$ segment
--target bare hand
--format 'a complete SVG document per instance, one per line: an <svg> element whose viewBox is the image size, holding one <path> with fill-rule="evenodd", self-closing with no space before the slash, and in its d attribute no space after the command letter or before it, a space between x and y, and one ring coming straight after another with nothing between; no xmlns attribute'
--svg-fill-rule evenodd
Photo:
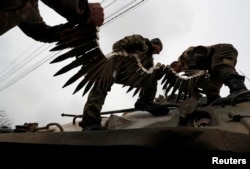
<svg viewBox="0 0 250 169"><path fill-rule="evenodd" d="M104 21L104 10L100 3L89 3L89 7L91 15L90 21L89 22L97 26L99 26L103 25Z"/></svg>

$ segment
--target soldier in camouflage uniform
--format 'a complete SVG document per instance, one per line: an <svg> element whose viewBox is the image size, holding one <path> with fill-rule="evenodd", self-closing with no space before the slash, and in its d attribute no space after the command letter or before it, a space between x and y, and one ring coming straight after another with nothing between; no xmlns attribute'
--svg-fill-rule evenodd
<svg viewBox="0 0 250 169"><path fill-rule="evenodd" d="M153 58L153 54L159 54L162 49L162 42L157 38L150 40L139 35L130 35L132 36L127 36L113 44L113 52L126 52L129 54L138 54L140 58L145 57L149 60L146 65L142 66L148 69L154 65ZM94 130L105 129L101 127L101 119L100 112L105 101L106 95L111 88L110 86L109 90L105 91L91 90L88 96L88 99L84 107L83 116L82 120L79 124L83 129L83 131L88 130ZM141 105L152 104L155 97L156 92L157 88L157 80L151 84L146 87L147 88L142 89L139 95L140 97L134 107L140 108ZM120 79L122 78L122 74L119 74L119 70L117 70L117 74L114 80L114 83L120 84ZM135 72L136 70L138 68L135 68Z"/></svg>
<svg viewBox="0 0 250 169"><path fill-rule="evenodd" d="M194 46L190 47L184 51L178 59L182 66L182 70L189 70L193 69L208 70L210 77L208 83L204 85L200 86L204 91L207 97L208 103L210 103L216 99L220 97L220 90L223 84L229 87L231 95L238 93L242 91L248 91L244 83L244 77L238 74L235 68L237 62L238 52L233 45L229 44L216 44L209 46Z"/></svg>
<svg viewBox="0 0 250 169"><path fill-rule="evenodd" d="M4 34L9 30L17 26L27 35L32 38L38 41L45 42L51 42L58 41L61 35L57 32L60 32L70 25L68 22L67 25L62 24L54 26L50 26L45 23L42 18L39 11L38 4L38 0L0 0L0 35ZM73 23L85 22L92 23L98 26L102 25L104 18L103 10L100 4L96 3L88 4L88 0L41 0L43 2L69 21Z"/></svg>

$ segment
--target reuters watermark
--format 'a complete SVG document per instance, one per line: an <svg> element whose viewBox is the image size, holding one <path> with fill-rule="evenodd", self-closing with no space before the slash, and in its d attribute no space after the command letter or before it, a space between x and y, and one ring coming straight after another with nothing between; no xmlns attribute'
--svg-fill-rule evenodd
<svg viewBox="0 0 250 169"><path fill-rule="evenodd" d="M232 158L234 157L226 158L214 157L216 156L212 157L212 159L211 164L214 165L247 165L247 159L243 158Z"/></svg>

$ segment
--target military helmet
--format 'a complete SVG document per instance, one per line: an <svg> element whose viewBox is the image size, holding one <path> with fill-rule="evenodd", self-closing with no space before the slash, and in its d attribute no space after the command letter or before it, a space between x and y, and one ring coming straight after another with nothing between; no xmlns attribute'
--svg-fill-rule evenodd
<svg viewBox="0 0 250 169"><path fill-rule="evenodd" d="M156 44L154 45L159 45L161 48L162 50L163 46L161 40L158 38L153 38L152 40L151 38L151 43Z"/></svg>

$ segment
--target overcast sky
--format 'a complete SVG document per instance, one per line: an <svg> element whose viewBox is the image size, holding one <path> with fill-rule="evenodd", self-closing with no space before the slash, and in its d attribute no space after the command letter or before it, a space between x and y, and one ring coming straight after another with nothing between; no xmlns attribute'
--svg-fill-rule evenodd
<svg viewBox="0 0 250 169"><path fill-rule="evenodd" d="M100 46L105 54L111 52L112 44L127 35L136 34L140 34L151 39L151 38L160 37L165 47L160 55L155 55L155 63L160 62L164 64L169 64L173 61L187 48L194 45L210 45L218 43L231 43L237 48L239 53L236 69L246 75L246 86L250 88L248 77L250 77L249 66L250 24L249 18L250 14L250 0L152 0L148 0L138 7L115 20L106 24L100 28ZM87 96L82 97L82 91L72 94L77 84L77 82L65 88L62 87L66 81L75 72L64 74L56 77L52 77L65 63L48 64L54 58L53 54L48 52L53 46L53 44L46 44L37 42L23 34L17 27L0 37L0 50L1 54L0 71L0 110L3 110L13 118L15 125L20 125L26 122L38 122L40 126L53 122L57 122L62 124L71 122L72 118L60 116L63 113L81 115ZM133 107L138 96L132 97L132 93L126 94L127 88L123 88L119 85L114 85L108 95L103 108L104 111ZM40 3L39 5L43 19L50 25L54 25L65 21L50 9ZM228 89L224 86L220 94L224 96L228 95ZM104 9L107 15L113 10L112 6ZM159 85L157 96L164 93ZM8 83L14 80L21 75L21 78L14 83ZM22 77L25 71L29 71L34 70ZM45 60L41 66L37 64Z"/></svg>

